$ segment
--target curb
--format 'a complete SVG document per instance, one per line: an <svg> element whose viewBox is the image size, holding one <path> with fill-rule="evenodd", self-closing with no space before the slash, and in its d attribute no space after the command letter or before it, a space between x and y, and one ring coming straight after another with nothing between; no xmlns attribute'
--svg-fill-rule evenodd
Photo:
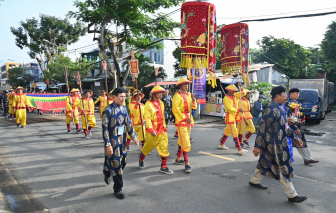
<svg viewBox="0 0 336 213"><path fill-rule="evenodd" d="M10 209L10 207L8 201L6 197L1 190L1 187L0 190L0 213L13 213Z"/></svg>

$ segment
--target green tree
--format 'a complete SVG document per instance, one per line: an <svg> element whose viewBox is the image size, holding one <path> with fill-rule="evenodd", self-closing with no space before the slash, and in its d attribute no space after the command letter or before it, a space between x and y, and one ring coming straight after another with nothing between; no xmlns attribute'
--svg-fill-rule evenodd
<svg viewBox="0 0 336 213"><path fill-rule="evenodd" d="M36 59L39 64L42 71L45 76L47 72L47 66L42 66L42 62L44 62L48 65L51 61L52 63L56 53L57 47L65 47L78 41L80 36L85 35L86 29L82 24L78 22L72 25L67 19L63 19L52 16L40 14L40 20L38 20L34 17L20 22L21 26L17 28L11 27L11 31L15 36L16 45L22 49L25 47L29 48L28 54L32 59Z"/></svg>
<svg viewBox="0 0 336 213"><path fill-rule="evenodd" d="M106 54L106 49L108 48L112 54L112 57L116 71L118 86L123 87L130 72L130 67L128 66L127 72L122 73L120 68L119 59L116 48L126 42L129 49L135 49L162 48L163 44L159 42L151 45L149 44L153 43L153 39L160 38L166 38L173 35L173 29L178 27L181 25L169 18L167 14L156 12L161 8L169 8L173 6L177 6L185 0L147 0L127 1L113 0L88 0L80 1L76 0L74 3L78 11L74 12L74 11L69 12L69 17L73 17L88 24L88 33L98 34L98 38L94 37L94 41L98 41L100 50L104 59L107 63L107 70L110 76L114 79L114 72ZM114 23L115 31L108 30L108 25L112 25Z"/></svg>
<svg viewBox="0 0 336 213"><path fill-rule="evenodd" d="M254 95L256 90L257 91L259 92L259 95L264 95L266 98L267 99L263 101L267 103L271 101L271 97L270 93L272 89L273 88L271 84L267 82L251 82L250 86L246 88L251 91Z"/></svg>
<svg viewBox="0 0 336 213"><path fill-rule="evenodd" d="M336 82L336 21L333 21L328 27L326 33L325 31L324 37L321 43L321 48L327 62L325 62L325 68L327 71L327 77L329 81L331 81Z"/></svg>
<svg viewBox="0 0 336 213"><path fill-rule="evenodd" d="M26 74L26 69L21 68L19 67L15 67L17 68L12 68L8 70L8 81L9 85L13 86L15 88L19 86L24 87L29 86L31 81L33 80L32 76L30 74Z"/></svg>
<svg viewBox="0 0 336 213"><path fill-rule="evenodd" d="M60 82L65 82L65 74L64 67L66 67L68 75L69 88L70 87L75 87L76 85L76 81L75 77L76 77L78 72L80 73L81 77L86 76L88 75L88 71L97 68L97 67L96 63L92 63L87 61L83 58L78 58L74 63L70 58L65 56L61 54L57 54L55 57L55 60L48 65L49 70L44 77L44 79L49 79L51 85L52 84L56 84Z"/></svg>
<svg viewBox="0 0 336 213"><path fill-rule="evenodd" d="M253 63L257 63L262 62L261 59L261 50L256 48L250 48L249 50L249 54L251 58L251 62Z"/></svg>
<svg viewBox="0 0 336 213"><path fill-rule="evenodd" d="M174 77L178 77L181 76L186 75L186 68L182 68L180 67L181 59L181 47L179 46L178 45L172 53L174 57L176 60L173 66L175 71L174 73Z"/></svg>
<svg viewBox="0 0 336 213"><path fill-rule="evenodd" d="M275 38L272 35L267 37L263 37L261 41L259 39L257 43L261 48L260 57L260 61L267 61L275 64L274 66L278 69L285 73L289 78L311 78L311 76L307 76L305 71L310 63L310 58L311 52L298 44L297 44L292 40L283 38L279 39Z"/></svg>
<svg viewBox="0 0 336 213"><path fill-rule="evenodd" d="M142 92L144 93L146 97L149 97L149 94L152 89L152 87L143 87L155 81L155 70L154 66L151 66L145 63L141 63L139 67L139 71L140 73L138 77L138 87L141 88L142 88ZM167 78L167 75L165 71L162 67L159 67L158 74L158 78L165 79L163 78Z"/></svg>

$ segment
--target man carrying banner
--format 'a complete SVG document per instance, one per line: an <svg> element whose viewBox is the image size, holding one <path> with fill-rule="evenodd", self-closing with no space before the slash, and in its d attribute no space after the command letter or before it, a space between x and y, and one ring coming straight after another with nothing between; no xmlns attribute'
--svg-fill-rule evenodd
<svg viewBox="0 0 336 213"><path fill-rule="evenodd" d="M162 101L162 93L166 90L159 86L155 86L150 93L152 94L152 99L146 102L145 107L146 132L145 138L145 142L144 146L141 151L139 158L139 168L141 169L145 168L144 163L145 156L146 156L156 147L158 152L161 157L161 167L159 171L168 174L173 174L173 171L168 169L167 164L167 157L169 156L168 145L168 141L167 130L164 115L164 105Z"/></svg>
<svg viewBox="0 0 336 213"><path fill-rule="evenodd" d="M140 90L135 90L133 93L132 100L131 98L131 103L129 104L130 116L134 130L135 133L137 134L138 138L142 145L142 147L144 146L145 118L144 104L141 103L141 101L144 97L144 93L143 95ZM128 138L127 143L127 151L131 151L129 146L130 144L130 138ZM141 114L140 112L141 109Z"/></svg>
<svg viewBox="0 0 336 213"><path fill-rule="evenodd" d="M8 90L8 97L9 105L9 109L8 114L9 112L10 116L9 120L13 120L11 119L16 118L16 116L14 110L12 106L13 104L13 100L15 96L15 93L13 89L12 90L12 86L10 90Z"/></svg>
<svg viewBox="0 0 336 213"><path fill-rule="evenodd" d="M126 132L130 136L136 145L139 145L139 141L135 135L131 121L127 113L126 107L122 105L126 97L124 88L115 88L112 93L114 99L113 103L109 105L104 109L102 117L102 121L103 137L105 144L105 157L103 171L105 184L109 184L109 179L112 175L114 183L113 187L115 196L119 199L124 199L125 197L122 191L123 183L122 174L127 162L126 137Z"/></svg>
<svg viewBox="0 0 336 213"><path fill-rule="evenodd" d="M69 133L71 133L70 126L71 121L73 121L75 123L77 132L78 134L81 132L79 124L79 118L78 107L80 107L80 99L79 99L77 94L79 91L79 89L72 89L71 92L70 101L68 96L66 99L66 104L67 102L66 110L66 114L65 112L66 117L66 121L68 132Z"/></svg>
<svg viewBox="0 0 336 213"><path fill-rule="evenodd" d="M252 116L250 112L250 103L248 99L249 99L251 92L250 90L244 89L241 95L246 94L242 97L242 101L238 101L238 109L242 108L244 111L243 113L241 112L238 113L237 121L238 131L238 137L241 147L244 148L246 144L246 148L250 148L248 141L249 139L255 131L255 129L254 125L252 121ZM244 141L243 139L244 131L246 131L247 132L245 136Z"/></svg>
<svg viewBox="0 0 336 213"><path fill-rule="evenodd" d="M184 78L181 78L176 85L180 87L180 91L175 94L173 98L172 111L175 117L175 125L177 128L178 136L178 140L177 142L178 146L177 157L175 161L176 164L185 164L185 170L187 173L191 172L191 168L189 164L188 157L188 153L191 147L190 140L190 133L191 129L194 125L194 121L191 115L191 109L197 109L197 103L195 97L194 99L194 94L189 94L188 89L189 85L191 82ZM185 160L181 160L182 152Z"/></svg>
<svg viewBox="0 0 336 213"><path fill-rule="evenodd" d="M101 92L101 96L99 96L99 98L93 103L96 104L100 101L100 108L99 106L100 112L100 118L102 115L102 113L105 108L107 105L107 98L108 98L106 94L108 93L104 90Z"/></svg>
<svg viewBox="0 0 336 213"><path fill-rule="evenodd" d="M83 94L83 99L81 103L80 107L82 118L82 127L84 131L85 137L85 138L89 138L89 135L92 135L91 131L94 126L95 128L96 124L96 119L94 113L94 103L91 97L93 94L94 93L90 90L86 90ZM87 127L88 125L88 129Z"/></svg>
<svg viewBox="0 0 336 213"><path fill-rule="evenodd" d="M242 149L238 138L238 131L236 126L237 112L243 112L243 108L238 108L238 100L240 97L240 92L234 93L239 90L237 88L234 84L232 84L228 86L227 85L226 90L228 90L228 94L226 94L223 101L224 103L226 115L225 120L226 126L224 130L224 133L217 148L219 149L223 149L228 150L229 148L228 147L224 145L227 139L230 135L232 135L235 143L235 145L238 150L238 154L242 155L248 151L244 149ZM243 90L243 88L241 92L242 96L244 96L245 95Z"/></svg>
<svg viewBox="0 0 336 213"><path fill-rule="evenodd" d="M17 121L17 127L20 127L20 122L21 124L21 128L25 128L26 124L26 109L28 106L28 100L25 94L23 94L23 88L19 86L19 87L16 88L17 94L15 95L13 99L13 103L12 108L13 106L14 113L16 113Z"/></svg>

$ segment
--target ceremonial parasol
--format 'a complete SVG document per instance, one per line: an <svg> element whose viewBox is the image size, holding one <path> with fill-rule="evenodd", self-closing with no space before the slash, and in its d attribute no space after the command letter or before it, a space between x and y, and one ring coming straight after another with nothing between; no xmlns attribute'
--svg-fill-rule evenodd
<svg viewBox="0 0 336 213"><path fill-rule="evenodd" d="M216 67L216 52L217 36L216 13L216 9L214 5L210 3L202 2L187 2L182 4L181 13L181 67L188 69L194 68L199 69L207 68L213 87L216 85L215 69Z"/></svg>

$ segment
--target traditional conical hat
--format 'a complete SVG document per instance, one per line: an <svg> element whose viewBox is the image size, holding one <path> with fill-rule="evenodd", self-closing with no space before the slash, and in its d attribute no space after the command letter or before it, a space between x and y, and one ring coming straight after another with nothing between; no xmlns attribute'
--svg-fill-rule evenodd
<svg viewBox="0 0 336 213"><path fill-rule="evenodd" d="M7 91L14 91L13 87L11 85L11 88Z"/></svg>
<svg viewBox="0 0 336 213"><path fill-rule="evenodd" d="M20 86L18 86L15 90L15 91L19 89L25 90L24 89L24 88Z"/></svg>
<svg viewBox="0 0 336 213"><path fill-rule="evenodd" d="M94 93L90 90L86 90L82 93L85 94L86 92L90 92L90 96L94 95L92 94Z"/></svg>
<svg viewBox="0 0 336 213"><path fill-rule="evenodd" d="M156 93L163 92L166 90L160 86L156 86L151 90L150 94Z"/></svg>
<svg viewBox="0 0 336 213"><path fill-rule="evenodd" d="M106 90L103 90L100 92L101 94L105 92L106 93L107 93Z"/></svg>
<svg viewBox="0 0 336 213"><path fill-rule="evenodd" d="M73 88L70 92L70 93L75 92L79 92L80 90L76 88Z"/></svg>
<svg viewBox="0 0 336 213"><path fill-rule="evenodd" d="M139 94L140 94L142 99L143 99L145 95L139 90L134 90L133 93L133 97Z"/></svg>
<svg viewBox="0 0 336 213"><path fill-rule="evenodd" d="M181 79L180 77L180 79L176 85L177 86L181 85L182 84L188 83L189 84L192 82L182 77Z"/></svg>
<svg viewBox="0 0 336 213"><path fill-rule="evenodd" d="M233 84L231 84L225 88L226 90L231 91L238 91L237 87Z"/></svg>
<svg viewBox="0 0 336 213"><path fill-rule="evenodd" d="M243 89L245 90L245 94L250 93L251 93L253 92L247 89Z"/></svg>

